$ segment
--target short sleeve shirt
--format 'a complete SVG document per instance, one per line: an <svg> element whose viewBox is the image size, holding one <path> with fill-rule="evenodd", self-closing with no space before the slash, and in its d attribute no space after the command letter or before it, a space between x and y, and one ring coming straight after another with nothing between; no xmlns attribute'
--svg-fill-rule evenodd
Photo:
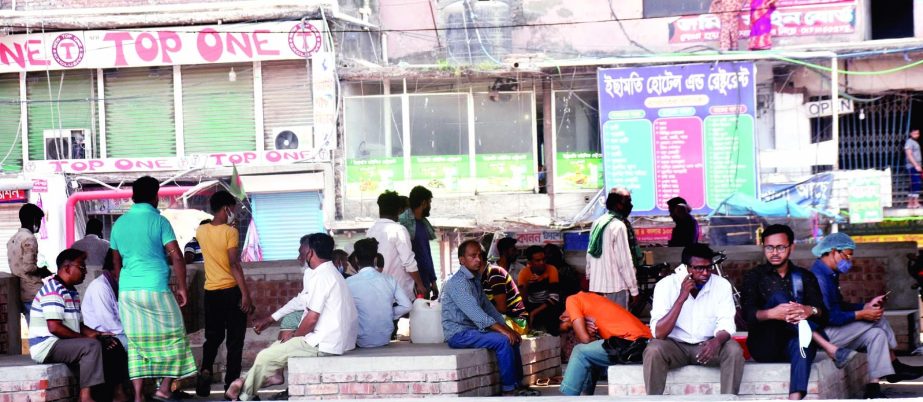
<svg viewBox="0 0 923 402"><path fill-rule="evenodd" d="M580 292L566 299L566 310L571 320L591 318L595 321L600 337L604 339L615 337L633 341L640 337L651 339L652 335L649 327L621 306L602 296L595 293L585 292Z"/></svg>
<svg viewBox="0 0 923 402"><path fill-rule="evenodd" d="M116 221L111 233L110 245L112 249L118 251L122 257L123 267L120 274L119 285L120 290L136 290L169 291L168 284L170 273L164 246L177 238L168 220L160 215L159 211L149 204L141 203L132 206L129 211Z"/></svg>
<svg viewBox="0 0 923 402"><path fill-rule="evenodd" d="M72 331L80 332L82 320L80 306L80 298L76 289L68 289L55 276L46 281L33 300L29 328L30 337L29 341L31 358L38 363L43 363L58 338L48 330L47 320L59 320Z"/></svg>
<svg viewBox="0 0 923 402"><path fill-rule="evenodd" d="M239 232L234 228L225 224L217 225L205 224L198 227L196 237L201 248L204 259L204 267L206 278L204 288L208 290L217 290L226 289L237 286L236 280L231 274L231 270L228 250L239 247Z"/></svg>
<svg viewBox="0 0 923 402"><path fill-rule="evenodd" d="M526 286L523 286L528 283L530 278L533 274L530 265L520 271L517 282L520 288L524 287L528 290L525 296L527 303L538 304L542 304L552 299L557 300L558 296L556 291L556 287L559 282L559 277L557 269L550 264L546 264L545 272L539 276L539 280Z"/></svg>
<svg viewBox="0 0 923 402"><path fill-rule="evenodd" d="M516 284L506 270L499 266L495 265L489 265L483 276L482 285L489 300L493 303L494 298L499 295L505 295L507 310L505 315L514 318L518 318L527 317L527 312L520 293Z"/></svg>
<svg viewBox="0 0 923 402"><path fill-rule="evenodd" d="M910 150L914 160L918 163L922 163L923 155L921 155L921 148L920 143L912 138L908 138L905 143L904 148L906 150ZM914 166L909 159L906 164L908 168L914 168Z"/></svg>

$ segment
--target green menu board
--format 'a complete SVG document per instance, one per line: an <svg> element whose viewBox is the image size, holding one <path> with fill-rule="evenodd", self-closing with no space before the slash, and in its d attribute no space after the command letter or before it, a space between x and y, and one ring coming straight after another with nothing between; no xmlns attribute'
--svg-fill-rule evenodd
<svg viewBox="0 0 923 402"><path fill-rule="evenodd" d="M535 185L533 156L528 153L501 153L497 154L482 154L476 155L476 183L478 192L504 192L532 190Z"/></svg>
<svg viewBox="0 0 923 402"><path fill-rule="evenodd" d="M468 155L435 155L431 156L411 156L411 171L409 187L420 185L427 187L430 191L463 192L475 192L471 182L470 167L470 159Z"/></svg>
<svg viewBox="0 0 923 402"><path fill-rule="evenodd" d="M404 181L404 158L372 158L368 159L346 159L346 191L350 196L369 195L379 194L385 190L393 190Z"/></svg>
<svg viewBox="0 0 923 402"><path fill-rule="evenodd" d="M756 165L753 136L754 129L753 119L750 115L742 114L740 115L714 115L706 117L704 122L706 189L707 203L710 208L716 208L729 196L735 192L757 197L756 175L747 173L756 171Z"/></svg>
<svg viewBox="0 0 923 402"><path fill-rule="evenodd" d="M556 156L555 167L557 174L555 184L555 191L593 190L597 191L603 184L602 154L597 152L558 152Z"/></svg>

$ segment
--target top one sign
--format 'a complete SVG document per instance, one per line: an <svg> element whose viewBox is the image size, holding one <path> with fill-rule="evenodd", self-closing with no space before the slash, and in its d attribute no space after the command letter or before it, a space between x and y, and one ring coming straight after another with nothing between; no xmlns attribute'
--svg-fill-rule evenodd
<svg viewBox="0 0 923 402"><path fill-rule="evenodd" d="M156 28L143 30L76 31L0 36L0 73L70 69L86 69L245 62L253 61L310 58L323 47L323 21L287 21L283 22Z"/></svg>

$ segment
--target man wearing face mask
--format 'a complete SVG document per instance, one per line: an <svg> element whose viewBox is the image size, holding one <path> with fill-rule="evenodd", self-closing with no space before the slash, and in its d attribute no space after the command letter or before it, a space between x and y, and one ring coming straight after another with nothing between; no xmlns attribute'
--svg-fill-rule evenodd
<svg viewBox="0 0 923 402"><path fill-rule="evenodd" d="M200 225L196 232L196 238L199 243L204 257L205 283L204 303L205 319L205 340L201 367L197 380L196 392L200 396L209 396L212 377L212 369L220 344L227 339L227 368L225 378L225 390L232 381L240 377L242 354L246 329L247 316L254 308L238 256L239 234L235 226L237 199L227 191L217 191L210 199L210 207L215 217L210 223Z"/></svg>
<svg viewBox="0 0 923 402"><path fill-rule="evenodd" d="M817 278L830 319L825 331L834 345L852 349L865 349L868 355L869 379L865 388L865 399L884 397L878 381L883 378L891 382L914 379L923 376L923 368L906 365L898 360L892 350L897 344L894 332L883 315L884 295L876 296L866 303L848 303L844 301L839 289L839 277L846 274L853 265L852 259L856 245L850 237L843 233L833 233L822 239L811 251L817 258L812 267L812 271Z"/></svg>
<svg viewBox="0 0 923 402"><path fill-rule="evenodd" d="M627 219L633 207L630 192L623 188L616 188L607 196L606 205L608 212L596 220L591 228L588 250L586 274L589 281L589 290L603 295L626 309L629 304L629 293L634 300L638 294L636 267L640 263L642 255L634 235L633 229Z"/></svg>
<svg viewBox="0 0 923 402"><path fill-rule="evenodd" d="M721 394L738 394L743 373L744 361L742 349L730 336L736 331L735 318L736 312L731 285L726 279L712 274L712 260L716 254L705 244L694 243L684 248L682 255L683 265L677 268L675 273L657 283L653 298L650 325L654 338L644 351L644 376L647 395L663 395L669 370L691 365L721 366Z"/></svg>
<svg viewBox="0 0 923 402"><path fill-rule="evenodd" d="M19 216L21 227L7 242L7 254L8 262L11 272L20 279L20 297L22 312L29 323L31 305L34 297L42 285L42 279L53 274L45 267L39 268L37 264L38 254L38 244L35 235L39 231L44 213L40 208L33 204L27 203L22 206L19 211Z"/></svg>

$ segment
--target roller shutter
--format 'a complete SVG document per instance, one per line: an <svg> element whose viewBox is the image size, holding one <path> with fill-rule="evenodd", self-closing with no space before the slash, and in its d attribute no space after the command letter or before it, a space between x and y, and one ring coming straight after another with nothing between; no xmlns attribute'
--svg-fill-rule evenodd
<svg viewBox="0 0 923 402"><path fill-rule="evenodd" d="M176 140L174 116L173 76L171 67L144 68L107 70L104 77L107 151L108 157L155 157L176 155Z"/></svg>
<svg viewBox="0 0 923 402"><path fill-rule="evenodd" d="M94 100L95 70L74 70L70 71L37 72L27 74L28 120L29 158L33 160L44 160L44 130L61 128L94 130L95 109ZM94 146L94 155L98 155L94 131L90 136Z"/></svg>
<svg viewBox="0 0 923 402"><path fill-rule="evenodd" d="M21 128L20 124L21 116L20 109L19 74L8 74L0 76L0 166L3 172L14 172L22 170L22 155Z"/></svg>
<svg viewBox="0 0 923 402"><path fill-rule="evenodd" d="M255 151L256 134L254 114L253 72L251 64L208 65L184 66L182 72L184 135L185 154L207 153L227 151ZM231 82L228 77L232 67L237 79Z"/></svg>
<svg viewBox="0 0 923 402"><path fill-rule="evenodd" d="M293 192L289 193L255 194L251 195L251 204L263 254L263 258L267 261L278 260L291 260L296 258L300 239L303 235L320 232L325 232L323 221L323 214L320 192Z"/></svg>
<svg viewBox="0 0 923 402"><path fill-rule="evenodd" d="M6 242L17 232L20 227L18 212L23 204L9 204L5 205L0 205L0 239L3 239L0 249L0 271L10 273L10 270L7 255Z"/></svg>
<svg viewBox="0 0 923 402"><path fill-rule="evenodd" d="M265 149L276 149L274 144L275 130L285 128L308 126L313 126L313 115L312 90L310 76L310 65L304 60L287 60L283 61L262 62L264 133Z"/></svg>

